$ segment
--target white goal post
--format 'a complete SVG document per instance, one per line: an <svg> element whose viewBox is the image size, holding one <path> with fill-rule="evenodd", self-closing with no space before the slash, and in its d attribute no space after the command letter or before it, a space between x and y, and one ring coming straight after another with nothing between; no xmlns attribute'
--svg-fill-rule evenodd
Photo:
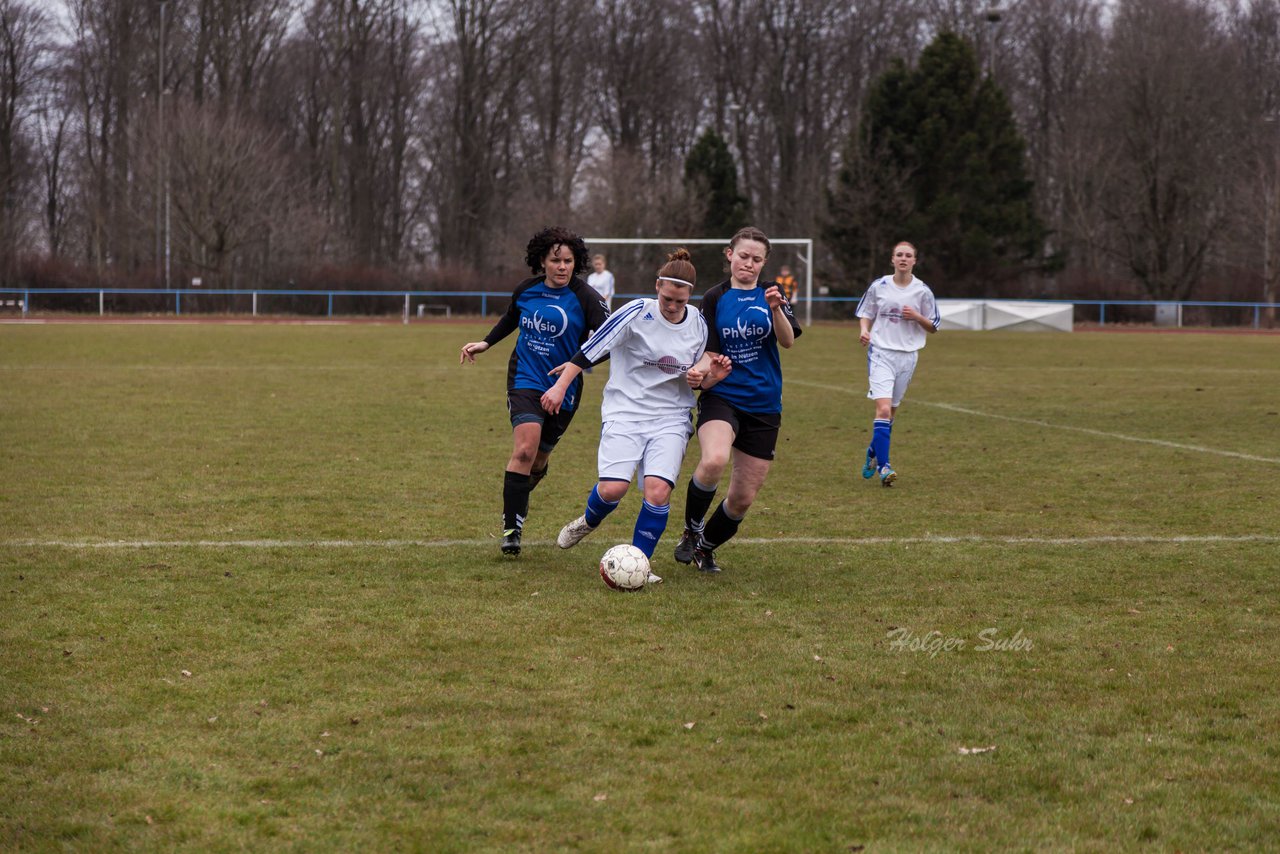
<svg viewBox="0 0 1280 854"><path fill-rule="evenodd" d="M813 240L808 238L769 238L771 246L794 246L798 248L797 255L803 268L805 321L806 326L811 325L813 288L812 282L813 260ZM728 246L730 238L717 239L697 238L604 238L588 237L584 239L591 249L598 245L649 245L669 247L700 245Z"/></svg>

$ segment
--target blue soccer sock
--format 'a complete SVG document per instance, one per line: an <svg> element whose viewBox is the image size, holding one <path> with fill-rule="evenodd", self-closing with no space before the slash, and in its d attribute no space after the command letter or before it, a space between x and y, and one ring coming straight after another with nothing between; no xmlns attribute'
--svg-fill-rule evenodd
<svg viewBox="0 0 1280 854"><path fill-rule="evenodd" d="M653 505L644 500L637 518L633 534L633 545L643 551L647 557L651 558L666 527L669 515L669 504L658 506Z"/></svg>
<svg viewBox="0 0 1280 854"><path fill-rule="evenodd" d="M588 498L584 515L588 524L593 528L598 527L607 515L617 508L620 502L607 502L599 494L597 484L592 490Z"/></svg>
<svg viewBox="0 0 1280 854"><path fill-rule="evenodd" d="M889 466L890 443L892 424L892 419L873 419L873 433L871 449L879 467Z"/></svg>

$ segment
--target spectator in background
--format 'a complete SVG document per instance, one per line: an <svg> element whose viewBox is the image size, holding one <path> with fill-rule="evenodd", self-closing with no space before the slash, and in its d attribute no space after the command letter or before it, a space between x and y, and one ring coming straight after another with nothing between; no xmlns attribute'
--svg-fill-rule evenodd
<svg viewBox="0 0 1280 854"><path fill-rule="evenodd" d="M599 293L607 308L611 311L612 307L612 301L615 295L615 280L613 274L606 269L606 260L603 254L595 254L591 262L593 271L587 276L587 283Z"/></svg>
<svg viewBox="0 0 1280 854"><path fill-rule="evenodd" d="M779 274L776 279L776 283L782 291L784 297L788 303L793 303L797 289L798 283L787 264L779 267Z"/></svg>

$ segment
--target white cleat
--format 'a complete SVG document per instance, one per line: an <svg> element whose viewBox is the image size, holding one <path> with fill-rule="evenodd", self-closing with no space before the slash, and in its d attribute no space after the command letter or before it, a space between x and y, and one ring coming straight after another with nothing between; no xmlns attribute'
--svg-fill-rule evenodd
<svg viewBox="0 0 1280 854"><path fill-rule="evenodd" d="M583 515L564 526L559 533L556 541L559 548L568 549L573 547L594 530Z"/></svg>
<svg viewBox="0 0 1280 854"><path fill-rule="evenodd" d="M649 585L662 583L663 578L650 571L647 577L646 583Z"/></svg>

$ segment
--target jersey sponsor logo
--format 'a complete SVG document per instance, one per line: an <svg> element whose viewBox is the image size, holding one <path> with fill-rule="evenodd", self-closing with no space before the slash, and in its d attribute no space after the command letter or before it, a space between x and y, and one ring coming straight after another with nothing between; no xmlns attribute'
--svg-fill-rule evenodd
<svg viewBox="0 0 1280 854"><path fill-rule="evenodd" d="M733 327L722 327L720 331L721 338L740 341L749 341L754 339L767 337L771 330L771 326L767 323L762 325L749 322L745 315L736 320ZM760 308L756 305L751 308ZM768 311L765 316L768 317Z"/></svg>
<svg viewBox="0 0 1280 854"><path fill-rule="evenodd" d="M521 327L546 338L557 338L564 334L569 325L567 315L563 309L557 305L549 305L544 308L548 311L547 317L543 315L543 309L536 310L530 315L526 314L521 316Z"/></svg>
<svg viewBox="0 0 1280 854"><path fill-rule="evenodd" d="M648 367L656 367L664 373L671 375L686 373L693 365L681 362L673 356L665 355L656 360L646 359L642 363Z"/></svg>

